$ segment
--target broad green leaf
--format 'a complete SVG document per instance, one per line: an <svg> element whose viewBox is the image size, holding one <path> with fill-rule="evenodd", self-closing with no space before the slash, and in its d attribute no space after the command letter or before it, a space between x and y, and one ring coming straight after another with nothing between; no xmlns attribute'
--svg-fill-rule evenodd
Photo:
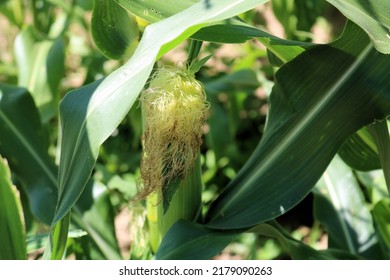
<svg viewBox="0 0 390 280"><path fill-rule="evenodd" d="M377 169L381 167L378 154L378 150L376 146L375 141L367 129L367 127L364 127L354 134L343 144L338 153L340 156L348 165L357 170L363 171L367 171Z"/></svg>
<svg viewBox="0 0 390 280"><path fill-rule="evenodd" d="M370 253L378 249L373 224L373 220L371 214L359 185L351 170L337 155L326 170L314 189L315 198L314 203L314 214L316 219L326 227L329 238L328 244L329 248L341 249L356 255L361 255L370 259Z"/></svg>
<svg viewBox="0 0 390 280"><path fill-rule="evenodd" d="M59 221L71 208L80 195L90 176L97 158L100 145L108 138L129 111L146 82L152 70L155 60L173 48L209 22L219 21L233 16L268 1L261 1L251 0L243 2L238 0L230 1L228 5L223 0L218 0L209 8L205 8L203 3L199 3L176 15L154 24L148 26L136 51L132 57L127 63L104 79L71 92L67 94L60 104L60 111L63 135L67 135L62 139L61 157L59 175L59 201L56 216L53 223Z"/></svg>
<svg viewBox="0 0 390 280"><path fill-rule="evenodd" d="M245 228L270 220L288 211L308 194L327 167L331 160L345 140L362 127L387 116L390 112L390 80L387 73L390 66L390 57L377 52L373 47L365 33L353 23L349 23L340 39L332 44L313 47L282 67L276 74L275 85L270 97L270 109L264 136L251 157L236 177L213 203L207 215L208 227L222 229Z"/></svg>
<svg viewBox="0 0 390 280"><path fill-rule="evenodd" d="M385 54L390 54L390 1L368 0L363 1L361 0L326 0L333 5L350 20L354 22L364 30L369 36L376 49Z"/></svg>
<svg viewBox="0 0 390 280"><path fill-rule="evenodd" d="M15 188L12 184L10 171L5 160L0 155L0 238L0 260L21 260L26 259L26 251L25 232L22 220L22 210L18 196Z"/></svg>
<svg viewBox="0 0 390 280"><path fill-rule="evenodd" d="M19 178L22 183L23 188L27 195L32 213L40 220L49 225L52 220L57 200L57 183L56 168L52 160L48 154L48 146L44 131L41 124L38 112L30 95L26 89L8 85L0 84L0 153L7 158L14 173Z"/></svg>
<svg viewBox="0 0 390 280"><path fill-rule="evenodd" d="M172 226L163 239L160 247L155 256L157 260L168 260L177 259L181 260L202 259L210 259L215 256L225 248L230 243L242 233L248 230L234 231L224 231L208 229L203 225L193 223L181 220ZM263 236L276 239L281 245L284 251L290 255L294 259L311 259L316 260L339 259L355 259L358 257L341 250L330 250L318 251L303 243L293 238L282 228L274 222L271 224L262 224L250 229L247 231Z"/></svg>
<svg viewBox="0 0 390 280"><path fill-rule="evenodd" d="M146 20L152 23L156 22L169 17L178 13L190 7L200 0L167 0L163 1L157 0L113 0L137 16Z"/></svg>
<svg viewBox="0 0 390 280"><path fill-rule="evenodd" d="M0 154L8 158L15 175L23 182L24 189L27 194L31 210L38 219L48 224L51 223L54 213L57 200L56 176L57 172L56 168L47 153L47 145L43 130L40 123L39 116L31 97L26 89L5 85L0 85ZM92 202L86 203L86 199L82 199L80 203L76 205L74 213L72 215L72 222L75 223L83 218L83 225L89 233L88 239L94 244L102 247L102 258L119 257L118 253L115 254L104 248L108 246L101 240L115 240L115 235L110 235L111 231L102 231L104 236L103 238L95 226L96 220L85 218L83 213L89 209L79 209L81 205L88 205L92 207ZM92 191L88 187L83 197L91 196ZM104 222L109 224L110 220L107 218ZM106 223L105 228L110 228Z"/></svg>
<svg viewBox="0 0 390 280"><path fill-rule="evenodd" d="M156 260L173 260L177 259L184 260L210 259L222 251L232 240L238 236L238 234L233 232L211 230L206 228L201 225L182 220L180 220L172 226L165 236L155 256Z"/></svg>
<svg viewBox="0 0 390 280"><path fill-rule="evenodd" d="M323 260L346 259L357 259L356 256L345 251L339 250L330 249L326 250L316 250L309 246L297 240L292 237L279 225L275 222L261 224L251 229L250 231L265 237L272 238L276 239L281 245L283 249L292 259L299 260Z"/></svg>
<svg viewBox="0 0 390 280"><path fill-rule="evenodd" d="M372 214L376 223L377 228L380 235L388 249L388 255L390 255L390 204L390 200L389 198L385 198L376 204L372 211Z"/></svg>
<svg viewBox="0 0 390 280"><path fill-rule="evenodd" d="M266 47L267 47L267 52L273 54L279 60L277 64L274 65L280 66L284 63L286 63L290 61L296 57L304 51L304 50L303 46L295 45L297 46L290 46L287 44L283 44L273 43L273 40L267 37L263 38L259 38L258 40ZM271 63L273 64L275 62L275 58ZM268 56L271 57L271 55ZM308 45L307 48L309 47Z"/></svg>
<svg viewBox="0 0 390 280"><path fill-rule="evenodd" d="M227 20L208 24L190 37L196 40L208 41L220 43L241 43L254 38L260 38L259 41L264 45L283 62L289 61L309 47L314 44L304 42L285 40L277 37L262 30L253 27L235 18L231 18ZM198 0L187 0L183 1L177 0L162 1L152 0L143 1L135 0L114 0L131 12L140 17L151 22L156 22L184 10L194 4ZM213 3L205 2L205 7L212 7Z"/></svg>
<svg viewBox="0 0 390 280"><path fill-rule="evenodd" d="M311 43L289 40L282 39L267 32L260 29L254 27L239 20L235 19L230 19L221 22L217 22L204 27L193 35L192 38L199 40L209 41L213 42L222 43L242 43L248 40L255 38L267 38L269 41L269 45L279 45L292 47L295 46L301 46L301 52L305 46L305 48L315 45Z"/></svg>
<svg viewBox="0 0 390 280"><path fill-rule="evenodd" d="M94 0L93 12L91 22L91 33L94 41L98 49L107 57L113 59L129 58L134 51L138 43L139 32L137 24L133 16L128 14L127 11L120 6L115 1L99 0Z"/></svg>
<svg viewBox="0 0 390 280"><path fill-rule="evenodd" d="M53 40L40 37L37 31L30 26L17 35L15 40L14 49L19 71L19 75L18 86L25 87L30 91L41 116L42 123L46 123L53 117L57 115L57 110L59 99L58 87L61 80L64 75L64 44L61 38Z"/></svg>

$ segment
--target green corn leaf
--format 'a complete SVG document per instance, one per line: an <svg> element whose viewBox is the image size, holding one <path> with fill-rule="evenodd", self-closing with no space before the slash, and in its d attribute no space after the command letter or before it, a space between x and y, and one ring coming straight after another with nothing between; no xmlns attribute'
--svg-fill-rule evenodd
<svg viewBox="0 0 390 280"><path fill-rule="evenodd" d="M364 127L350 137L343 145L340 149L338 153L343 160L350 166L355 169L361 171L367 171L377 169L379 169L381 166L379 159L377 147L373 138L366 127Z"/></svg>
<svg viewBox="0 0 390 280"><path fill-rule="evenodd" d="M59 199L57 211L53 223L57 222L68 212L80 195L90 176L97 158L100 145L104 142L119 124L132 106L150 74L154 63L156 59L179 44L209 22L220 21L250 9L267 1L258 1L252 0L243 2L238 0L230 1L227 6L225 0L213 1L213 5L206 9L203 3L199 3L176 15L147 27L136 51L130 60L123 66L104 79L71 92L67 94L60 104L60 111L63 135L67 135L62 142L59 176Z"/></svg>
<svg viewBox="0 0 390 280"><path fill-rule="evenodd" d="M193 223L181 220L172 226L163 239L160 247L155 256L155 259L162 260L172 260L211 259L224 249L230 243L242 233L248 230L233 231L223 231L208 229L203 225ZM314 249L307 245L293 238L280 226L275 222L268 224L262 224L250 229L248 231L268 238L272 238L277 240L285 252L294 259L330 260L339 259L356 259L357 257L345 251L332 249L319 251Z"/></svg>
<svg viewBox="0 0 390 280"><path fill-rule="evenodd" d="M14 173L23 184L23 189L26 193L29 201L32 213L41 221L50 225L54 215L57 198L57 170L47 152L47 143L37 110L30 95L26 89L0 84L0 154L7 158ZM90 200L83 199L80 203L76 205L75 211L72 216L73 224L77 220L84 219L84 226L88 232L91 242L98 243L102 251L107 245L103 242L99 243L99 240L107 240L115 238L115 234L108 238L109 231L104 231L105 237L101 238L98 234L92 234L98 232L95 225L96 221L95 218L89 219L84 217L84 213L89 209L80 208L80 205L94 205ZM89 187L83 197L88 197L92 192ZM104 252L102 258L108 258L114 255ZM104 222L108 223L110 219L106 218ZM106 224L104 228L109 228ZM120 255L116 254L117 259Z"/></svg>
<svg viewBox="0 0 390 280"><path fill-rule="evenodd" d="M134 51L138 43L139 32L137 24L133 16L128 14L127 11L120 6L114 1L98 0L94 0L93 10L91 22L91 31L93 39L98 49L107 57L113 59L117 59L128 58Z"/></svg>
<svg viewBox="0 0 390 280"><path fill-rule="evenodd" d="M0 260L23 260L27 258L26 251L25 230L22 221L22 210L16 190L12 184L10 171L5 160L0 155L0 237Z"/></svg>
<svg viewBox="0 0 390 280"><path fill-rule="evenodd" d="M47 140L39 118L38 112L30 95L26 89L8 85L0 84L0 153L7 158L12 169L22 183L23 189L27 194L32 213L40 220L45 223L50 224L54 215L55 208L57 200L57 183L56 168L47 151L48 147Z"/></svg>
<svg viewBox="0 0 390 280"><path fill-rule="evenodd" d="M325 250L316 250L309 246L297 240L292 237L278 224L274 220L272 222L261 224L251 229L250 231L265 237L272 238L276 239L280 244L285 252L293 259L298 260L302 259L305 260L324 260L347 259L358 259L355 255L348 253L347 251L331 249Z"/></svg>
<svg viewBox="0 0 390 280"><path fill-rule="evenodd" d="M153 23L161 20L176 14L190 7L200 0L167 0L163 1L157 0L114 0L114 1L139 17L149 22Z"/></svg>
<svg viewBox="0 0 390 280"><path fill-rule="evenodd" d="M390 54L390 1L367 0L363 1L359 0L326 0L333 5L349 19L361 27L369 36L376 49L385 54Z"/></svg>
<svg viewBox="0 0 390 280"><path fill-rule="evenodd" d="M253 27L235 18L231 18L223 21L208 24L191 36L192 39L221 43L241 43L254 38L260 38L260 42L266 46L275 55L284 62L286 62L292 59L306 48L314 44L304 42L285 40L277 37L262 30ZM196 0L187 0L183 1L177 0L162 1L152 0L143 1L137 0L114 0L126 9L139 17L151 22L156 22L180 12L188 8L195 3L200 1ZM206 8L214 6L211 0L209 3L205 2L203 4Z"/></svg>
<svg viewBox="0 0 390 280"><path fill-rule="evenodd" d="M390 81L387 73L390 66L390 56L383 55L375 50L364 32L354 24L349 23L340 39L334 43L311 48L280 68L276 75L275 85L271 94L269 116L265 133L262 140L251 158L241 170L237 176L211 206L207 217L208 227L222 229L243 228L252 226L274 218L288 211L308 194L327 167L333 157L345 140L362 127L390 115Z"/></svg>
<svg viewBox="0 0 390 280"><path fill-rule="evenodd" d="M14 48L16 61L18 65L19 75L18 86L25 87L30 91L41 116L42 123L47 122L58 113L58 106L59 100L58 87L64 74L64 44L62 39L60 38L54 40L42 38L33 27L28 27L19 34L15 40Z"/></svg>
<svg viewBox="0 0 390 280"><path fill-rule="evenodd" d="M217 231L204 228L203 226L186 221L180 220L172 226L165 236L155 256L156 260L167 260L180 259L184 260L203 259L210 259L215 256L231 242L239 234L232 232Z"/></svg>
<svg viewBox="0 0 390 280"><path fill-rule="evenodd" d="M326 227L329 237L328 248L342 249L355 255L360 255L367 258L373 258L380 255L377 241L375 237L375 231L373 225L373 220L371 214L359 185L351 170L340 158L336 156L331 163L319 181L315 189L314 212L315 218Z"/></svg>

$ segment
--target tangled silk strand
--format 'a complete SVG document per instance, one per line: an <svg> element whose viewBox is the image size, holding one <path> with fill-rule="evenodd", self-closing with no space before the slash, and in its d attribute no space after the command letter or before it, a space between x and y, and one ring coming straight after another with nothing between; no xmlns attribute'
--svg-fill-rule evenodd
<svg viewBox="0 0 390 280"><path fill-rule="evenodd" d="M209 104L206 100L206 95L203 86L199 81L195 80L194 75L188 70L169 67L158 69L151 81L148 89L142 92L141 97L142 107L144 115L145 125L142 141L143 151L141 162L141 181L138 185L138 197L143 198L152 193L162 189L173 180L177 178L183 178L192 166L198 154L199 148L202 142L202 128L207 117Z"/></svg>

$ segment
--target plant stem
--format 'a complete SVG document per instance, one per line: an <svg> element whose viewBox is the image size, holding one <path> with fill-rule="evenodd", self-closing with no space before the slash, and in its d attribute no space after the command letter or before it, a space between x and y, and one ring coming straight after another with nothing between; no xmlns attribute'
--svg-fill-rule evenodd
<svg viewBox="0 0 390 280"><path fill-rule="evenodd" d="M63 259L66 247L69 227L70 221L71 212L69 211L61 220L51 227L50 237L49 239L48 246L45 251L44 255L45 259L58 260Z"/></svg>

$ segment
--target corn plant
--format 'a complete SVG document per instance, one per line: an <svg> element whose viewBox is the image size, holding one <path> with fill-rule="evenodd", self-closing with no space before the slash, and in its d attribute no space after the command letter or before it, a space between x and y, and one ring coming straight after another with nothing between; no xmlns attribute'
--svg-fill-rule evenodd
<svg viewBox="0 0 390 280"><path fill-rule="evenodd" d="M11 41L13 59L0 61L0 259L25 259L35 253L43 259L64 259L71 255L78 259L212 259L232 243L249 243L246 258L259 258L257 247L276 242L275 248L291 259L390 259L390 177L388 117L390 113L390 30L390 1L329 0L325 1L295 0L166 0L59 1L55 0L8 1L0 1L0 12L17 34ZM296 237L281 220L309 197L313 208L305 214L314 220L311 238L318 233L328 236L327 247L318 249L311 243ZM322 44L312 42L311 29L325 10L338 11L344 20L338 37ZM244 46L245 56L229 61L230 73L211 74L206 69L212 65L216 48L232 44ZM128 253L120 252L114 219L123 207L130 209L129 221L132 240ZM269 5L285 30L285 39L270 33L255 23L256 10ZM249 107L258 112L261 106L268 106L260 132L256 133L249 127L250 136L238 137L244 123L239 115ZM166 54L179 49L185 49L186 61L175 61L170 66ZM73 32L88 30L92 39L87 46ZM66 84L73 71L84 79L76 85ZM260 88L264 93L263 99L253 99L253 92ZM76 67L69 67L75 57L83 58ZM259 61L269 67L259 66Z"/></svg>

